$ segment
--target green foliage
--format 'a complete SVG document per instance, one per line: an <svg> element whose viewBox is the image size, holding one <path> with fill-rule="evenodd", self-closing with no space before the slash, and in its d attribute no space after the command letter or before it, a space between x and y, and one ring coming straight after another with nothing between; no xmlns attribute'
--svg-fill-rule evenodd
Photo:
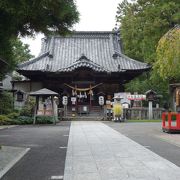
<svg viewBox="0 0 180 180"><path fill-rule="evenodd" d="M0 125L20 125L33 124L33 117L25 116L19 116L19 114L17 113L10 113L12 114L4 115L0 115ZM36 124L52 124L54 121L53 117L45 116L38 116L36 122Z"/></svg>
<svg viewBox="0 0 180 180"><path fill-rule="evenodd" d="M15 119L11 119L7 116L9 115L0 115L0 125L16 125L20 124L19 121L18 121Z"/></svg>
<svg viewBox="0 0 180 180"><path fill-rule="evenodd" d="M0 92L0 114L8 114L12 112L13 110L13 98L11 93L6 92L2 92L1 94Z"/></svg>
<svg viewBox="0 0 180 180"><path fill-rule="evenodd" d="M129 3L125 0L118 6L117 17L117 21L121 23L121 36L123 40L123 44L125 53L130 56L134 58L139 60L143 60L151 63L155 61L157 43L163 34L169 30L169 28L174 26L179 21L180 17L179 11L180 7L179 1L175 0L158 1L156 0L138 0L133 3Z"/></svg>
<svg viewBox="0 0 180 180"><path fill-rule="evenodd" d="M157 60L154 67L163 79L167 79L175 81L180 80L180 73L179 69L180 65L180 26L176 26L176 27L169 31L159 40L157 50Z"/></svg>
<svg viewBox="0 0 180 180"><path fill-rule="evenodd" d="M10 119L17 119L18 118L20 114L16 112L13 112L9 114L6 116Z"/></svg>
<svg viewBox="0 0 180 180"><path fill-rule="evenodd" d="M21 116L16 117L16 119L12 118L12 119L8 117L10 115L0 115L0 125L20 125L31 124L33 123L33 119L31 117Z"/></svg>
<svg viewBox="0 0 180 180"><path fill-rule="evenodd" d="M120 33L123 43L123 47L125 54L135 59L145 62L150 63L152 66L156 61L156 50L158 43L159 39L172 27L179 22L180 18L180 4L178 0L167 0L163 1L151 0L140 0L128 2L129 1L125 0L119 4L116 18L118 23L120 23ZM142 75L141 77L137 78L126 85L126 89L127 91L143 93L150 89L152 89L163 95L163 98L168 98L168 85L169 81L167 79L163 79L159 74L155 68L154 68L152 72L148 75L150 76Z"/></svg>
<svg viewBox="0 0 180 180"><path fill-rule="evenodd" d="M162 102L164 101L168 101L169 97L169 88L168 90L169 85L168 81L163 80L156 71L153 71L148 74L144 74L142 75L130 82L125 85L126 91L131 92L136 92L144 94L147 91L151 89L157 92L157 94L163 95L163 101L162 100L161 98L160 100L161 104L165 102Z"/></svg>
<svg viewBox="0 0 180 180"><path fill-rule="evenodd" d="M31 97L30 97L26 100L25 104L20 112L21 117L22 116L25 116L32 117L34 113L35 101L35 99Z"/></svg>
<svg viewBox="0 0 180 180"><path fill-rule="evenodd" d="M2 70L4 71L3 74L8 70L12 70L16 63L13 56L13 50L12 39L16 39L19 35L24 36L32 36L39 32L46 34L58 33L63 34L67 33L77 21L80 19L78 18L79 14L76 8L76 5L73 0L30 0L18 0L14 1L10 0L1 0L0 3L0 57L5 60L9 63L8 69L0 69L2 74Z"/></svg>
<svg viewBox="0 0 180 180"><path fill-rule="evenodd" d="M8 66L5 68L1 69L1 66L0 68L1 72L0 73L0 78L1 80L7 71L12 71L17 65L17 64L27 60L34 57L34 56L30 54L29 45L25 44L23 44L19 38L12 38L10 41L9 48L11 48L11 52L9 52L10 54L9 53L11 60L10 58L10 62L8 62ZM14 78L14 79L18 80L18 77L20 80L20 77L16 75ZM1 49L0 51L0 56L1 54ZM1 43L0 45L1 47Z"/></svg>
<svg viewBox="0 0 180 180"><path fill-rule="evenodd" d="M34 57L34 56L30 54L29 45L27 44L23 44L22 41L19 38L11 40L12 46L13 49L12 49L14 61L17 63L21 63L30 59Z"/></svg>
<svg viewBox="0 0 180 180"><path fill-rule="evenodd" d="M36 124L52 124L53 122L53 117L49 116L37 116Z"/></svg>
<svg viewBox="0 0 180 180"><path fill-rule="evenodd" d="M0 3L1 20L1 24L6 25L2 29L2 31L6 31L6 34L10 33L17 36L18 34L25 35L32 35L36 32L41 32L46 34L51 33L56 31L62 34L67 32L72 25L78 21L78 13L76 9L76 6L73 0L30 0L32 1L26 0L18 0L14 1L10 0L1 0Z"/></svg>
<svg viewBox="0 0 180 180"><path fill-rule="evenodd" d="M9 124L7 123L11 120L5 115L0 115L0 125Z"/></svg>
<svg viewBox="0 0 180 180"><path fill-rule="evenodd" d="M19 116L16 120L12 121L16 124L22 125L27 124L33 124L33 118L32 117L24 116Z"/></svg>

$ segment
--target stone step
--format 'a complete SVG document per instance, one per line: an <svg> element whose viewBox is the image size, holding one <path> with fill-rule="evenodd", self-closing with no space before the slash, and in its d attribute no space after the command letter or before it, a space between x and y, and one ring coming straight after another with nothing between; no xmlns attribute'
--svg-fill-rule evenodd
<svg viewBox="0 0 180 180"><path fill-rule="evenodd" d="M99 117L101 116L97 117L93 117L81 116L76 117L68 116L66 117L65 118L64 116L63 121L104 121L108 120L104 117Z"/></svg>

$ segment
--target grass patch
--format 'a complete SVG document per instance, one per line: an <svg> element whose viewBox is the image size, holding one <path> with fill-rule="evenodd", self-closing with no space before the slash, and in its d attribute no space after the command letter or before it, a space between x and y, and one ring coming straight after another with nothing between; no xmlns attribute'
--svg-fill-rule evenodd
<svg viewBox="0 0 180 180"><path fill-rule="evenodd" d="M143 120L126 120L126 122L162 122L162 120L158 119L153 120L149 120L143 119L145 120L141 119Z"/></svg>

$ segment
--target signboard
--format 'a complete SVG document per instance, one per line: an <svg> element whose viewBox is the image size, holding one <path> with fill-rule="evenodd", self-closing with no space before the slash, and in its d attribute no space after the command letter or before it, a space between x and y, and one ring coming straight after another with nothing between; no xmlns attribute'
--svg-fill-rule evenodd
<svg viewBox="0 0 180 180"><path fill-rule="evenodd" d="M146 100L146 95L142 95L138 94L136 95L127 95L127 99L130 100L136 100L137 101Z"/></svg>
<svg viewBox="0 0 180 180"><path fill-rule="evenodd" d="M120 92L118 93L114 93L114 97L118 96L119 97L121 98L120 102L122 103L120 104L128 103L126 104L130 104L130 100L126 97L131 94L128 92Z"/></svg>

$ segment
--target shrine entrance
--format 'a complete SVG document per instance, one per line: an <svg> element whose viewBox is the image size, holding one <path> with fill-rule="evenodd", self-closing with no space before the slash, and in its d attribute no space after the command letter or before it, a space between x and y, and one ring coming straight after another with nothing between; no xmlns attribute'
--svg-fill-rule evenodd
<svg viewBox="0 0 180 180"><path fill-rule="evenodd" d="M71 85L64 83L64 85L68 87L71 90L70 97L68 100L67 105L68 103L67 114L73 116L74 116L93 115L102 115L102 110L103 108L99 105L98 98L100 94L97 92L97 88L102 85L102 83L96 84L92 82L82 82L78 81L80 82L73 82L73 85Z"/></svg>

